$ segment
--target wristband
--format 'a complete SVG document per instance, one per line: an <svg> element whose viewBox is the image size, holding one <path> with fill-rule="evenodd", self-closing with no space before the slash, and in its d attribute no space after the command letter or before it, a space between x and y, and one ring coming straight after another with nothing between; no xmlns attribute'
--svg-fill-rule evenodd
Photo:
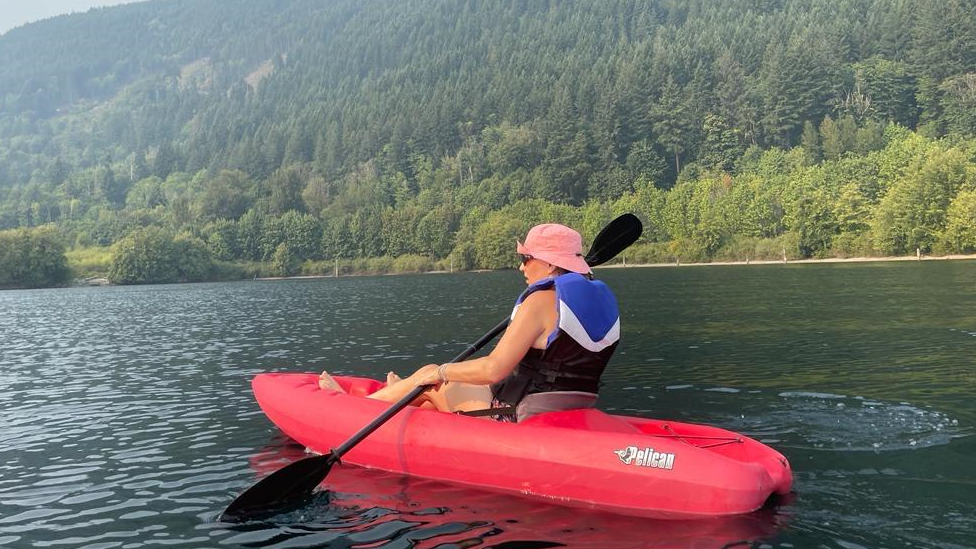
<svg viewBox="0 0 976 549"><path fill-rule="evenodd" d="M447 363L440 365L437 370L440 380L445 383L449 381L447 380L446 375L446 366L449 364Z"/></svg>

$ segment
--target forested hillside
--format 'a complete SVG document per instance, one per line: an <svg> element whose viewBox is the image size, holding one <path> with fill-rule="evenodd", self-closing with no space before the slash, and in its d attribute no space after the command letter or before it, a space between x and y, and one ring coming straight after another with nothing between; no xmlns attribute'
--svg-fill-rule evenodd
<svg viewBox="0 0 976 549"><path fill-rule="evenodd" d="M976 239L976 0L641 0L489 2L450 0L154 0L41 21L0 35L0 230L55 224L70 256L114 244L114 278L121 281L186 280L213 277L212 262L267 262L283 273L321 270L335 259L374 258L367 270L429 268L449 262L460 268L512 265L511 240L534 220L559 219L593 230L618 210L638 211L648 228L641 257L657 260L776 255L803 256L973 251ZM201 269L164 262L159 273L132 273L121 254L164 249Z"/></svg>

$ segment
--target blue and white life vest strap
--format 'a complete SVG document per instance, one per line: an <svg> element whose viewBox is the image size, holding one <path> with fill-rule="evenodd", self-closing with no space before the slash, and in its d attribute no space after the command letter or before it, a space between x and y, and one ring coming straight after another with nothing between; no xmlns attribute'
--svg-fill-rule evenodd
<svg viewBox="0 0 976 549"><path fill-rule="evenodd" d="M546 290L552 287L555 283L555 279L551 278L546 278L529 286L521 293L517 299L510 317L513 321L520 306L529 295L539 290Z"/></svg>

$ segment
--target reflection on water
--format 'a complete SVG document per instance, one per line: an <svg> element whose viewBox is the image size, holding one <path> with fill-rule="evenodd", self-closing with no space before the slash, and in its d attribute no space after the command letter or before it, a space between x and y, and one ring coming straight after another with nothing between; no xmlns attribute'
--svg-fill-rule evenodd
<svg viewBox="0 0 976 549"><path fill-rule="evenodd" d="M749 515L702 521L658 521L544 504L525 499L353 466L339 465L332 470L323 486L310 503L299 510L280 515L266 522L237 525L214 524L213 528L229 528L235 533L219 543L260 547L315 547L341 538L354 546L401 547L554 547L558 546L622 548L671 547L722 547L734 542L767 538L785 523L786 515L777 515L771 508ZM254 455L250 465L262 476L307 455L302 447L279 438Z"/></svg>
<svg viewBox="0 0 976 549"><path fill-rule="evenodd" d="M797 499L753 515L696 523L651 521L536 503L524 499L352 467L336 467L312 505L269 522L231 527L215 519L234 496L269 471L303 455L268 423L250 396L249 381L259 371L330 371L377 376L452 357L508 313L522 282L514 273L332 279L307 281L0 292L0 547L82 547L90 549L158 547L544 547L558 543L572 547L972 547L976 449L973 358L976 354L976 266L971 262L890 265L606 270L599 273L617 292L624 316L621 347L606 375L600 406L621 413L711 423L751 435L784 451L794 465Z"/></svg>

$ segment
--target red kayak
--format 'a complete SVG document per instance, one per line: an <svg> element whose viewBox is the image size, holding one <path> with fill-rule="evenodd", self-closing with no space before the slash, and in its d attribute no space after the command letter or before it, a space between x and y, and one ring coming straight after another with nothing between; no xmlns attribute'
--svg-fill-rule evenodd
<svg viewBox="0 0 976 549"><path fill-rule="evenodd" d="M399 413L342 457L345 463L531 497L553 503L648 517L684 519L747 513L758 509L772 495L790 492L792 472L784 455L746 436L709 426L613 415L594 409L550 412L513 424L410 407ZM267 374L256 375L252 384L257 401L269 419L287 435L316 452L327 453L386 410L391 404L364 397L385 385L367 378L334 377L348 393L319 389L317 374Z"/></svg>

